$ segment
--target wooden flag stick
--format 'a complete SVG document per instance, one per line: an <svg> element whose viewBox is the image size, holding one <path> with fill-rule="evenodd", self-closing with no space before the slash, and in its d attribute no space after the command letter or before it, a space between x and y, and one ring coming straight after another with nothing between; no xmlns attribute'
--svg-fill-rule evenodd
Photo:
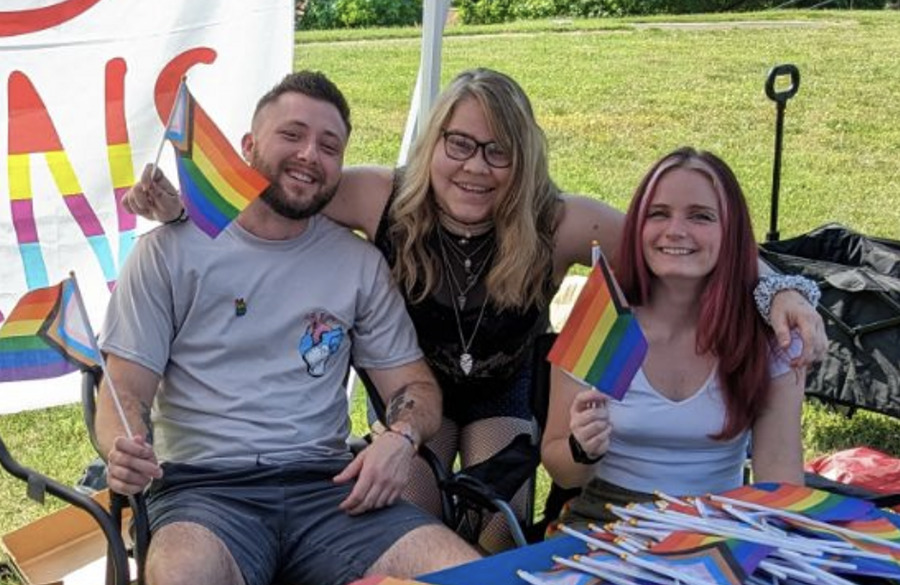
<svg viewBox="0 0 900 585"><path fill-rule="evenodd" d="M117 412L129 439L133 439L134 436L131 428L127 420L117 392L114 386L113 381L107 370L104 357L98 347L88 318L74 271L70 271L70 276L74 286L74 292L80 315L84 323L88 337L93 348L96 352L99 358L99 362L108 386Z"/></svg>
<svg viewBox="0 0 900 585"><path fill-rule="evenodd" d="M186 82L186 77L182 76L181 80L164 129L163 136L159 144L152 166L150 177L151 182L154 180L158 167L159 162L167 137L170 128L181 96L183 91L187 91Z"/></svg>
<svg viewBox="0 0 900 585"><path fill-rule="evenodd" d="M578 562L598 569L606 572L610 572L640 579L643 582L649 582L658 585L673 585L674 581L670 579L623 562L618 564L606 563L585 555L575 555L574 559Z"/></svg>

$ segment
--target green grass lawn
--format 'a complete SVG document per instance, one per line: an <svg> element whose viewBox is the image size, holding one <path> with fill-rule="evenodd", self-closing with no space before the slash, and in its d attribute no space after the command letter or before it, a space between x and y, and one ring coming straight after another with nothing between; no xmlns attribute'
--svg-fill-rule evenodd
<svg viewBox="0 0 900 585"><path fill-rule="evenodd" d="M766 28L695 30L637 28L615 20L616 28L579 27L577 22L564 32L533 30L496 36L448 36L443 44L443 82L466 67L485 66L500 69L518 79L531 97L550 144L553 175L567 191L593 194L623 209L641 175L659 155L679 145L690 144L717 152L735 168L749 197L760 241L767 229L773 154L775 108L762 91L767 72L776 63L795 63L801 71L801 88L786 110L780 223L783 236L800 233L827 221L841 221L869 233L897 237L900 208L886 203L900 198L900 129L896 96L900 94L900 70L893 61L900 45L900 13L814 13L788 13L778 13L789 21ZM299 34L295 66L320 69L332 76L347 93L354 110L355 129L348 155L349 162L394 162L418 65L418 38L342 43ZM740 21L749 21L762 15L739 15Z"/></svg>
<svg viewBox="0 0 900 585"><path fill-rule="evenodd" d="M767 231L773 154L775 108L762 91L768 69L779 63L796 63L802 74L801 90L786 108L780 225L783 238L798 234L826 222L837 221L874 235L900 239L900 68L895 62L900 50L900 12L787 12L667 19L532 22L490 27L457 27L448 29L443 48L443 82L465 67L495 67L515 77L531 96L539 120L548 136L554 178L567 191L591 194L623 210L643 172L663 153L684 143L715 151L732 165L746 189L760 242ZM299 33L295 67L324 70L346 93L353 109L354 130L347 163L394 163L420 58L417 29L393 29L372 31ZM69 483L75 482L92 454L83 431L78 407L72 406L0 418L0 435L23 460ZM808 455L865 442L900 455L897 423L866 413L849 421L815 406L807 408L804 419ZM24 500L24 485L2 474L0 478L0 534L24 524L57 506L41 507ZM707 22L710 28L667 28L660 22ZM736 19L753 25L721 26Z"/></svg>

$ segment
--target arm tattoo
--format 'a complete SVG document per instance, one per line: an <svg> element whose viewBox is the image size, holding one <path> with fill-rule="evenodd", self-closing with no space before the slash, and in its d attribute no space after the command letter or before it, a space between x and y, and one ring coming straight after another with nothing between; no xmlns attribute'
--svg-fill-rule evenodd
<svg viewBox="0 0 900 585"><path fill-rule="evenodd" d="M400 389L390 400L387 407L386 422L388 426L402 419L404 413L412 410L415 406L416 402L412 397L407 396L407 392L413 384L407 384Z"/></svg>
<svg viewBox="0 0 900 585"><path fill-rule="evenodd" d="M146 438L147 443L151 445L153 444L153 428L151 416L151 407L148 403L140 402L140 416L142 421L147 429Z"/></svg>

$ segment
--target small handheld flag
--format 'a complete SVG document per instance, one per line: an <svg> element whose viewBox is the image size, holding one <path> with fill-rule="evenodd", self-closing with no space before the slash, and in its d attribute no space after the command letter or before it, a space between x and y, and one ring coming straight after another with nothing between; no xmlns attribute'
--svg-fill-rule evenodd
<svg viewBox="0 0 900 585"><path fill-rule="evenodd" d="M31 290L20 299L9 316L0 326L0 382L33 380L57 377L76 371L99 367L104 371L116 409L129 438L133 436L112 381L106 372L104 360L98 347L83 303L74 273L70 273L70 277L53 286Z"/></svg>
<svg viewBox="0 0 900 585"><path fill-rule="evenodd" d="M233 219L268 187L269 183L258 171L248 165L234 149L228 140L202 108L182 80L164 136L175 146L179 181L185 205L193 223L214 239Z"/></svg>
<svg viewBox="0 0 900 585"><path fill-rule="evenodd" d="M634 316L620 292L603 255L598 253L597 261L565 324L548 356L549 361L617 400L621 400L642 363L647 352L647 342Z"/></svg>
<svg viewBox="0 0 900 585"><path fill-rule="evenodd" d="M65 279L57 285L31 290L22 297L0 328L0 382L43 379L61 376L78 370L99 366L101 358L94 341L89 322L77 303L75 284L72 279Z"/></svg>

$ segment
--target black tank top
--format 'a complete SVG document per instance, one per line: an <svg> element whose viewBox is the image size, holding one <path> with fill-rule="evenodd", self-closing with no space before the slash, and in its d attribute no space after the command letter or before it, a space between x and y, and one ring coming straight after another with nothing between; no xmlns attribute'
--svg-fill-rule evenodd
<svg viewBox="0 0 900 585"><path fill-rule="evenodd" d="M468 342L476 327L486 292L483 277L469 294L464 310L459 312L459 326L452 305L449 280L442 276L436 290L419 303L411 303L402 287L408 311L416 328L421 348L444 393L445 401L465 400L466 396L482 396L486 393L504 391L511 385L522 366L530 361L535 338L549 329L549 307L528 306L520 310L497 310L490 301L484 308L480 323L468 349L473 359L472 371L466 376L460 364L460 357L464 353L462 337ZM374 244L382 251L389 265L393 266L395 261L395 248L388 236L390 222L389 211L396 192L397 180L379 224ZM440 253L437 231L429 234L426 244L436 255ZM474 249L486 238L493 238L492 233L472 238L468 245ZM544 284L552 294L556 290L549 270ZM485 268L483 275L490 271L489 263Z"/></svg>

